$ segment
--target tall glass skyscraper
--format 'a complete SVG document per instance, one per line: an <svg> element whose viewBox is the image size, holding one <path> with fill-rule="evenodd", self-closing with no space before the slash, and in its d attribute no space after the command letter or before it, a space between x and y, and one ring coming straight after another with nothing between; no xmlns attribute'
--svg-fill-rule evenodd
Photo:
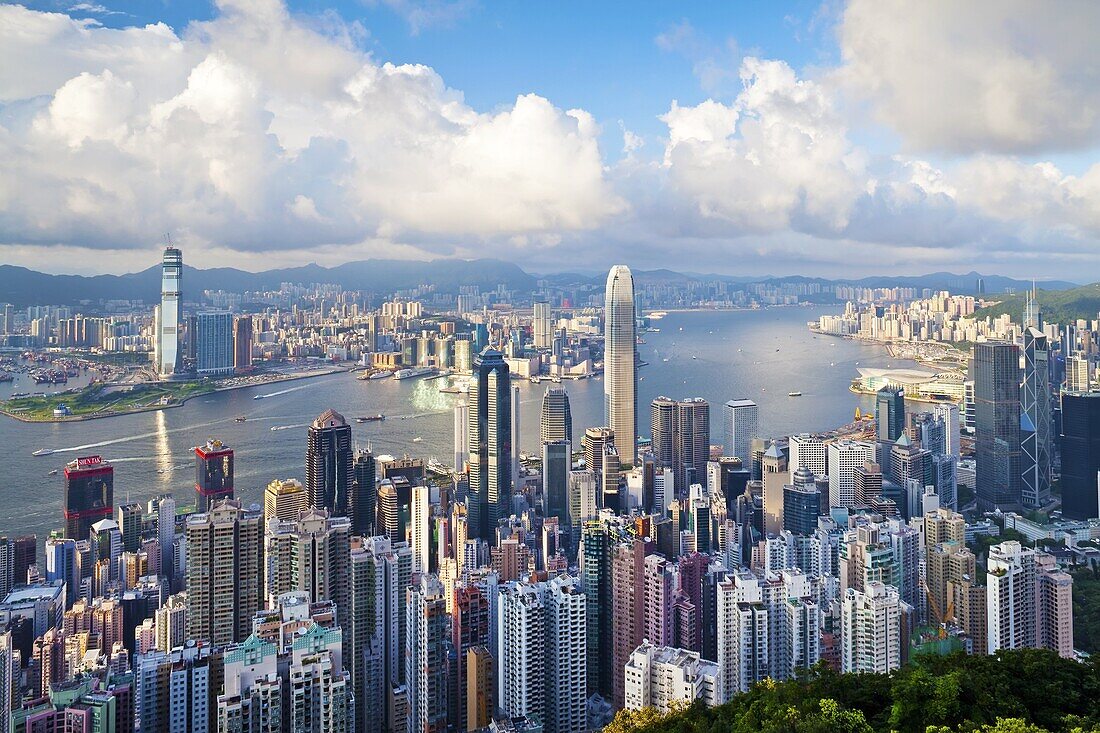
<svg viewBox="0 0 1100 733"><path fill-rule="evenodd" d="M1022 410L1029 419L1034 429L1034 440L1030 442L1030 450L1025 465L1022 488L1022 499L1025 506L1038 507L1050 498L1052 437L1052 427L1048 344L1046 335L1033 326L1024 330L1024 375L1021 394Z"/></svg>
<svg viewBox="0 0 1100 733"><path fill-rule="evenodd" d="M1062 392L1061 476L1062 498L1062 510L1065 517L1080 520L1100 517L1100 502L1097 476L1100 469L1100 392Z"/></svg>
<svg viewBox="0 0 1100 733"><path fill-rule="evenodd" d="M557 441L573 441L571 412L568 394L564 388L556 387L548 387L544 394L541 407L540 434L540 443L544 444Z"/></svg>
<svg viewBox="0 0 1100 733"><path fill-rule="evenodd" d="M894 443L905 430L905 407L903 389L893 386L888 386L879 390L876 395L876 421L879 440Z"/></svg>
<svg viewBox="0 0 1100 733"><path fill-rule="evenodd" d="M349 516L349 494L354 477L351 427L340 413L330 409L317 417L308 428L306 468L306 487L309 505L314 508L324 508L335 516Z"/></svg>
<svg viewBox="0 0 1100 733"><path fill-rule="evenodd" d="M605 298L604 382L606 423L616 434L620 459L624 465L632 465L636 462L637 426L637 397L636 320L632 273L626 265L612 266L607 279Z"/></svg>
<svg viewBox="0 0 1100 733"><path fill-rule="evenodd" d="M469 501L470 535L494 544L495 529L500 518L507 515L512 492L512 394L509 369L500 351L487 348L477 356L474 369L476 378L471 384L468 395L469 413Z"/></svg>
<svg viewBox="0 0 1100 733"><path fill-rule="evenodd" d="M1019 349L1014 343L990 341L976 344L974 350L975 408L976 492L980 509L990 511L999 508L1005 510L1019 508L1021 501L1021 415Z"/></svg>
<svg viewBox="0 0 1100 733"><path fill-rule="evenodd" d="M157 360L157 371L161 377L170 377L179 366L179 349L182 295L181 290L182 268L182 253L178 248L168 247L164 251L162 263L162 299L158 313L156 338Z"/></svg>

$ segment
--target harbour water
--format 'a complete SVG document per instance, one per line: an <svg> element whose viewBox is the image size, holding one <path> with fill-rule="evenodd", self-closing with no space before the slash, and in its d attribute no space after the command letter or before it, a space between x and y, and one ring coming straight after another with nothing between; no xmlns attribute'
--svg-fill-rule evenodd
<svg viewBox="0 0 1100 733"><path fill-rule="evenodd" d="M236 493L245 502L262 501L263 488L272 478L304 478L306 425L329 406L351 421L357 443L371 445L375 453L406 454L453 462L453 405L464 396L439 393L443 380L357 380L350 373L306 379L283 388L270 385L197 397L180 408L83 422L32 424L0 418L4 481L0 482L0 534L17 535L34 532L42 538L61 524L62 465L79 456L98 454L115 463L115 503L142 502L157 494L172 492L180 504L192 504L194 491L193 447L215 437L236 450ZM702 397L711 402L712 443L723 442L721 404L732 398L751 398L759 404L762 433L777 436L803 431L824 431L851 421L855 408L872 409L872 398L848 392L857 365L911 367L914 363L892 359L880 346L810 334L805 325L827 309L792 307L752 311L673 312L653 324L661 332L644 334L639 356L649 364L639 369L639 434L649 435L649 403L655 396ZM567 383L577 441L585 426L603 424L603 382L598 378ZM540 398L547 385L520 382L522 450L537 453ZM385 421L356 423L353 417L385 413ZM32 458L31 453L42 448L55 450L52 455ZM790 391L802 391L802 397L787 397ZM37 391L20 385L17 391Z"/></svg>

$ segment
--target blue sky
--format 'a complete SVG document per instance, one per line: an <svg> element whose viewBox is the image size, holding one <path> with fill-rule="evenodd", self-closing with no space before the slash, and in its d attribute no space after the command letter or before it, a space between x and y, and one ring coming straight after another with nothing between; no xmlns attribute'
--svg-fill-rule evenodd
<svg viewBox="0 0 1100 733"><path fill-rule="evenodd" d="M665 132L657 117L667 111L670 98L692 105L712 96L731 100L740 88L735 66L744 53L782 59L799 69L835 61L836 47L832 35L835 10L820 2L578 2L465 2L393 3L352 0L311 0L289 2L290 11L310 16L332 11L364 28L360 44L380 61L429 65L452 87L462 91L469 105L485 111L512 103L517 95L536 92L564 108L581 107L598 118L613 150L621 138L618 121L648 138ZM47 0L28 3L28 7L65 12L113 27L163 22L179 30L194 20L208 20L216 14L212 3L136 0L93 2L87 11L74 2ZM705 89L693 70L694 63L710 58L728 63L731 76L718 86ZM690 29L692 36L677 49L662 48L657 37ZM425 7L423 21L413 14ZM108 7L113 13L97 12L96 7Z"/></svg>
<svg viewBox="0 0 1100 733"><path fill-rule="evenodd" d="M751 274L874 274L976 269L1013 275L1080 279L1080 271L1100 265L1100 30L1100 3L1066 3L1054 14L1027 0L746 2L531 3L460 0L218 0L211 2L112 0L36 0L0 6L0 193L0 260L54 271L134 269L135 256L169 230L191 256L249 269L368 258L503 257L542 271L617 263Z"/></svg>

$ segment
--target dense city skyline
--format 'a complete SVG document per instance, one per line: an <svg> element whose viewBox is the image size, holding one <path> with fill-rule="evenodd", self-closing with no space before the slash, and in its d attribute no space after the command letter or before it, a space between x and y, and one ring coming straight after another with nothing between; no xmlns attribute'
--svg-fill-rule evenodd
<svg viewBox="0 0 1100 733"><path fill-rule="evenodd" d="M923 4L900 25L891 16L901 8L862 0L841 4L773 6L639 5L627 24L610 8L572 6L558 10L436 0L375 3L222 0L214 4L57 3L39 0L28 5L0 5L0 88L6 197L0 201L0 261L33 266L52 259L56 270L95 272L124 270L134 250L168 232L198 260L230 265L335 263L375 256L410 259L491 254L551 270L579 256L602 268L629 257L635 267L667 266L670 253L718 262L725 272L863 273L982 267L1016 275L1065 278L1097 263L1098 104L1090 34L1100 10L1088 3L1068 4L1051 14L1025 3ZM494 48L483 61L461 50Z"/></svg>
<svg viewBox="0 0 1100 733"><path fill-rule="evenodd" d="M0 517L0 733L630 733L795 731L1100 733L1100 483L1100 261L1100 5L1094 2L830 0L530 4L483 0L0 0Z"/></svg>
<svg viewBox="0 0 1100 733"><path fill-rule="evenodd" d="M11 393L2 412L19 422L79 421L182 407L186 398L322 376L363 383L356 403L391 382L417 381L419 391L443 394L455 464L423 457L417 435L391 456L358 441L348 418L330 406L304 425L264 425L255 410L221 421L277 431L306 428L293 476L264 474L263 503L246 501L237 472L251 457L213 436L190 450L194 480L138 504L115 488L129 463L88 451L114 441L32 451L29 461L75 451L62 476L61 530L0 539L0 712L15 732L68 719L140 733L157 730L406 733L583 733L609 725L617 712L653 708L659 715L696 700L709 708L733 701L765 680L788 681L819 665L840 673L895 675L923 654L1038 649L1085 663L1075 635L1074 592L1100 528L1094 500L1100 424L1093 418L1100 326L1096 321L1048 322L1035 289L1018 315L976 315L990 300L979 277L972 296L912 287L875 288L825 283L636 282L628 264L615 264L598 283L542 284L532 292L464 285L450 292L424 284L391 300L330 284L281 283L278 292L188 291L185 250L170 245L162 257L159 301L97 301L95 317L52 304L0 308L4 380L57 384L97 366L101 379L50 394ZM861 339L926 369L858 369L847 391L873 395L873 410L828 430L770 434L763 429L756 390L761 361L741 367L754 376L713 406L684 378L677 397L638 402L639 384L681 353L638 350L673 315L658 306L677 303L733 313L804 304L803 298L833 303L799 332L818 359L841 339ZM587 380L602 380L603 411L575 432L569 391ZM538 453L521 449L522 383L543 383L537 423ZM679 325L676 338L695 351L716 331L686 335ZM387 428L387 414L355 415L354 422ZM250 402L287 395L293 388L253 393ZM736 333L721 358L750 344ZM777 355L792 344L761 333Z"/></svg>

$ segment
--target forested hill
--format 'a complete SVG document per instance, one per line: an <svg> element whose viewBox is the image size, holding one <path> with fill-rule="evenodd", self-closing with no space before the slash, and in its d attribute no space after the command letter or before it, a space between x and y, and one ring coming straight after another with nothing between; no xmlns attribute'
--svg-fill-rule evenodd
<svg viewBox="0 0 1100 733"><path fill-rule="evenodd" d="M1079 319L1096 319L1100 310L1100 282L1064 290L1037 290L1037 299L1045 322L1064 324ZM991 299L1001 297L997 304L976 311L976 317L983 318L988 315L994 317L1007 313L1017 322L1021 321L1027 293L1018 292L1011 295L999 296L990 296Z"/></svg>
<svg viewBox="0 0 1100 733"><path fill-rule="evenodd" d="M979 731L983 733L1100 733L1100 672L1095 664L1065 660L1046 650L1017 650L990 656L970 656L960 653L945 657L928 656L891 675L838 674L819 666L793 681L762 683L724 705L710 710L699 704L665 717L653 711L620 712L604 733L879 733L950 733Z"/></svg>

